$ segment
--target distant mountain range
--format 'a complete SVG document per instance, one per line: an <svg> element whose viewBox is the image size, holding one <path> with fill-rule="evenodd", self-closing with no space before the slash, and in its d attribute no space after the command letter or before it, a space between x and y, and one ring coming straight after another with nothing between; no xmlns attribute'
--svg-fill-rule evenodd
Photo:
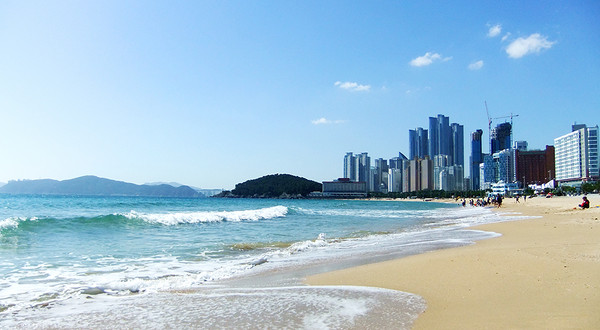
<svg viewBox="0 0 600 330"><path fill-rule="evenodd" d="M48 179L36 180L27 180L11 181L0 187L0 193L11 194L33 194L56 195L74 195L97 196L133 196L156 197L169 197L192 198L207 197L202 193L188 186L182 185L175 187L168 184L146 185L141 185L92 176L84 176L82 177L60 181Z"/></svg>
<svg viewBox="0 0 600 330"><path fill-rule="evenodd" d="M205 189L193 186L188 186L191 188L202 194L207 197L210 197L217 194L221 193L224 189ZM175 187L185 186L184 185L176 182L152 182L150 183L146 183L143 185L149 185L153 186L166 184Z"/></svg>

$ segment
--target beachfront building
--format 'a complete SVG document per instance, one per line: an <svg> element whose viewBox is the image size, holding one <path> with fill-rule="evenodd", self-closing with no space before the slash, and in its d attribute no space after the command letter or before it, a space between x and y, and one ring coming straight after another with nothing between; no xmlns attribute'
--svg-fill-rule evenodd
<svg viewBox="0 0 600 330"><path fill-rule="evenodd" d="M434 184L433 160L427 156L422 159L416 158L409 161L409 165L405 173L408 180L406 187L409 192L424 190L434 190Z"/></svg>
<svg viewBox="0 0 600 330"><path fill-rule="evenodd" d="M518 183L505 183L503 180L491 185L492 192L491 195L494 196L498 195L509 196L520 194L522 193L522 189L520 189Z"/></svg>
<svg viewBox="0 0 600 330"><path fill-rule="evenodd" d="M354 182L347 178L340 178L333 181L328 181L322 182L322 197L328 197L347 198L366 197L367 195L367 182Z"/></svg>
<svg viewBox="0 0 600 330"><path fill-rule="evenodd" d="M555 170L555 150L553 146L548 146L548 144L544 150L515 150L515 170L517 181L523 182L523 187L532 184L540 184L548 182L554 178Z"/></svg>
<svg viewBox="0 0 600 330"><path fill-rule="evenodd" d="M449 191L460 191L464 190L463 187L464 180L463 167L459 165L453 165L445 167L440 170L435 178L437 187L436 189L440 190Z"/></svg>
<svg viewBox="0 0 600 330"><path fill-rule="evenodd" d="M561 183L580 183L584 181L595 180L600 179L600 162L598 146L598 126L588 127L583 124L572 126L572 132L554 139L556 179Z"/></svg>
<svg viewBox="0 0 600 330"><path fill-rule="evenodd" d="M373 177L374 187L373 191L380 192L388 192L388 176L389 170L388 161L382 158L377 158L379 159L375 159L375 166L373 170Z"/></svg>
<svg viewBox="0 0 600 330"><path fill-rule="evenodd" d="M389 168L388 173L388 192L402 192L402 184L403 172L401 168Z"/></svg>
<svg viewBox="0 0 600 330"><path fill-rule="evenodd" d="M471 184L470 188L473 190L480 190L480 166L483 162L482 142L483 132L481 129L479 129L472 133L471 134L471 145L470 168L470 180Z"/></svg>
<svg viewBox="0 0 600 330"><path fill-rule="evenodd" d="M398 192L409 191L404 189L404 183L408 180L405 173L408 168L410 162L404 154L400 152L398 157L395 157L389 160L388 181L388 192Z"/></svg>
<svg viewBox="0 0 600 330"><path fill-rule="evenodd" d="M344 158L343 178L347 178L351 181L357 181L356 176L356 159L352 152L347 152Z"/></svg>
<svg viewBox="0 0 600 330"><path fill-rule="evenodd" d="M504 149L504 150L497 152L493 154L493 159L495 170L495 177L494 182L501 182L499 181L508 182L512 182L516 181L514 169L515 169L514 160L514 152L510 149Z"/></svg>
<svg viewBox="0 0 600 330"><path fill-rule="evenodd" d="M343 170L344 178L346 178L353 182L365 182L368 188L373 184L371 166L371 162L370 158L366 152L359 154L354 154L351 152L347 152L344 158Z"/></svg>
<svg viewBox="0 0 600 330"><path fill-rule="evenodd" d="M485 190L490 189L492 184L496 182L496 165L495 167L493 156L484 154L483 158L483 162L480 166L480 189Z"/></svg>
<svg viewBox="0 0 600 330"><path fill-rule="evenodd" d="M449 155L437 155L433 157L434 174L433 172L434 178L434 190L442 190L442 176L444 176L444 179L447 180L447 168L449 167L450 159ZM447 187L447 182L445 186Z"/></svg>

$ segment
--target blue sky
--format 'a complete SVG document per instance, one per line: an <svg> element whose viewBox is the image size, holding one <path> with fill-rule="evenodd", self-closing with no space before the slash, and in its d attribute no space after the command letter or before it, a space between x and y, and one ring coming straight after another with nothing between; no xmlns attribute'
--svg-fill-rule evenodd
<svg viewBox="0 0 600 330"><path fill-rule="evenodd" d="M204 188L233 188L236 183L274 173L288 173L319 181L340 177L345 152L368 152L372 158L394 158L400 151L408 155L408 129L428 126L428 117L442 114L465 126L465 153L468 162L470 132L480 128L487 134L486 100L491 117L519 114L514 120L514 139L528 141L530 149L542 148L556 137L568 133L573 122L600 125L600 3L596 1L375 1L0 1L0 181L47 178L66 179L89 174L132 182L175 181Z"/></svg>

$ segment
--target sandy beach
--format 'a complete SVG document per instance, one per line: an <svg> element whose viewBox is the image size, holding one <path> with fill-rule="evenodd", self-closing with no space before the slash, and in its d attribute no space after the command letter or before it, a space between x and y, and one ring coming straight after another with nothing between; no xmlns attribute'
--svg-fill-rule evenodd
<svg viewBox="0 0 600 330"><path fill-rule="evenodd" d="M581 197L532 198L516 203L514 199L506 199L498 212L516 212L536 218L485 225L473 228L503 234L497 238L481 241L469 246L435 251L419 255L312 276L305 281L312 285L351 285L387 288L418 294L427 301L427 309L417 320L413 327L420 329L600 329L600 206L600 196L593 194L589 196L591 208L585 210L575 209L581 202Z"/></svg>

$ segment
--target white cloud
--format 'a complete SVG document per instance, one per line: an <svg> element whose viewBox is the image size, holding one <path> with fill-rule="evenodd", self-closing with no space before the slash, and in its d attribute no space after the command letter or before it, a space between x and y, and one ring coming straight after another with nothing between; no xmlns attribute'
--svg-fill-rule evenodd
<svg viewBox="0 0 600 330"><path fill-rule="evenodd" d="M410 65L413 66L419 67L423 66L427 66L431 64L435 61L448 61L452 59L452 57L450 57L442 58L441 54L428 52L424 55L416 58L410 61Z"/></svg>
<svg viewBox="0 0 600 330"><path fill-rule="evenodd" d="M484 64L485 63L481 60L474 62L468 65L469 70L478 70L482 68Z"/></svg>
<svg viewBox="0 0 600 330"><path fill-rule="evenodd" d="M351 91L368 91L372 88L371 87L370 85L362 85L355 82L344 82L338 81L334 83L334 86L338 86L339 88Z"/></svg>
<svg viewBox="0 0 600 330"><path fill-rule="evenodd" d="M496 24L498 25L495 25L490 28L489 28L487 36L491 38L500 35L502 28L500 24Z"/></svg>
<svg viewBox="0 0 600 330"><path fill-rule="evenodd" d="M313 120L310 122L314 125L335 124L340 124L346 122L343 120L330 120L323 117L315 120Z"/></svg>
<svg viewBox="0 0 600 330"><path fill-rule="evenodd" d="M526 38L521 37L517 39L510 43L506 49L508 56L512 58L520 58L526 55L533 53L538 53L544 49L548 49L552 47L556 42L548 41L546 37L539 34L535 33Z"/></svg>
<svg viewBox="0 0 600 330"><path fill-rule="evenodd" d="M509 38L511 34L509 31L508 33L507 33L502 37L501 41L503 41L503 42Z"/></svg>

